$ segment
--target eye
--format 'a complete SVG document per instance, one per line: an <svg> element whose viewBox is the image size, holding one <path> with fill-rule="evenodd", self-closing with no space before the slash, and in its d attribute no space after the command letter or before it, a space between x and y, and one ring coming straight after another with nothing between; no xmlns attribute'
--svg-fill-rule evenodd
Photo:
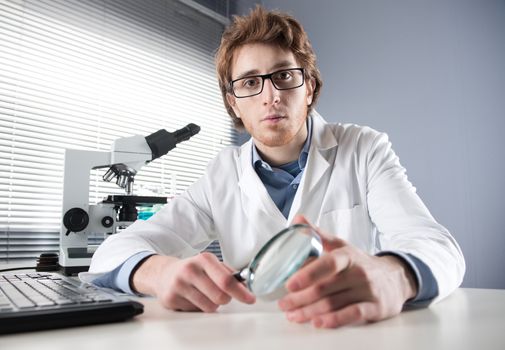
<svg viewBox="0 0 505 350"><path fill-rule="evenodd" d="M255 77L250 77L252 78L244 78L242 81L242 87L250 89L257 87L260 83L260 82L259 78Z"/></svg>
<svg viewBox="0 0 505 350"><path fill-rule="evenodd" d="M282 71L278 72L274 75L274 79L277 81L284 81L289 80L293 77L293 73L291 71L287 70L286 71Z"/></svg>

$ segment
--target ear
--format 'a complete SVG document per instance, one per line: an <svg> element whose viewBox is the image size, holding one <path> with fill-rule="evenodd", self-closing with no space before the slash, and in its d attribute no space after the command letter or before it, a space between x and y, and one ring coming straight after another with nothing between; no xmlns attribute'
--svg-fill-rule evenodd
<svg viewBox="0 0 505 350"><path fill-rule="evenodd" d="M315 87L316 87L316 83L315 79L311 78L306 82L307 90L307 106L311 105L313 100Z"/></svg>
<svg viewBox="0 0 505 350"><path fill-rule="evenodd" d="M233 107L235 106L236 102L235 98L232 94L228 93L226 93L226 98L228 103Z"/></svg>
<svg viewBox="0 0 505 350"><path fill-rule="evenodd" d="M237 117L237 118L241 118L240 117L239 111L236 105L236 97L229 93L226 94L226 99L228 103L232 108L234 112Z"/></svg>

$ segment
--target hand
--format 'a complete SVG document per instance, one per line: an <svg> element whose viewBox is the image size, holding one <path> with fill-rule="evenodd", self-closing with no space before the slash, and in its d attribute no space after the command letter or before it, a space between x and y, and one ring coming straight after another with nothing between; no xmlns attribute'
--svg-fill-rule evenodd
<svg viewBox="0 0 505 350"><path fill-rule="evenodd" d="M255 303L255 297L249 292L245 286L233 277L233 271L210 253L202 253L196 256L185 259L179 259L171 257L155 255L148 258L137 270L133 276L133 286L138 292L156 296L166 308L182 311L196 311L213 312L221 305L227 304L234 298L242 302L250 304Z"/></svg>
<svg viewBox="0 0 505 350"><path fill-rule="evenodd" d="M318 229L314 228L322 238L323 248L326 253L319 258L310 262L293 275L286 283L288 294L278 302L280 309L284 311L288 320L300 323L311 321L315 327L334 328L346 325L377 321L399 314L405 301L415 296L416 292L416 284L411 272L402 260L393 256L378 257L369 255L338 238L332 237ZM310 224L303 216L297 216L292 223L301 223Z"/></svg>

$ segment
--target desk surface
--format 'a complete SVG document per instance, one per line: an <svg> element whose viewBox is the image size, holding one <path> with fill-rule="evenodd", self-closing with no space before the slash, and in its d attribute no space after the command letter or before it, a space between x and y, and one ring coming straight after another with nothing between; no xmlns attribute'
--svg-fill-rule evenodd
<svg viewBox="0 0 505 350"><path fill-rule="evenodd" d="M369 350L384 349L470 349L474 350L495 349L505 349L505 290L458 289L455 293L441 302L426 309L407 311L391 319L368 325L329 330L314 329L308 324L301 325L288 322L277 309L275 303L258 303L254 305L244 305L234 301L212 314L175 312L163 309L156 300L149 298L139 299L145 306L145 313L130 321L121 323L0 336L0 349L63 349L67 350L114 349L128 350L155 349L277 349L365 349Z"/></svg>

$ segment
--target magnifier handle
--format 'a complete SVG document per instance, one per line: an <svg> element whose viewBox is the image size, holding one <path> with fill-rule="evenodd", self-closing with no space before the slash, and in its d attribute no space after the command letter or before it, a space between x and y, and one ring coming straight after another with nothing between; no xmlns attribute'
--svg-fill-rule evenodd
<svg viewBox="0 0 505 350"><path fill-rule="evenodd" d="M247 280L248 272L248 268L246 267L237 272L233 274L233 277L239 281L240 282L244 282Z"/></svg>

